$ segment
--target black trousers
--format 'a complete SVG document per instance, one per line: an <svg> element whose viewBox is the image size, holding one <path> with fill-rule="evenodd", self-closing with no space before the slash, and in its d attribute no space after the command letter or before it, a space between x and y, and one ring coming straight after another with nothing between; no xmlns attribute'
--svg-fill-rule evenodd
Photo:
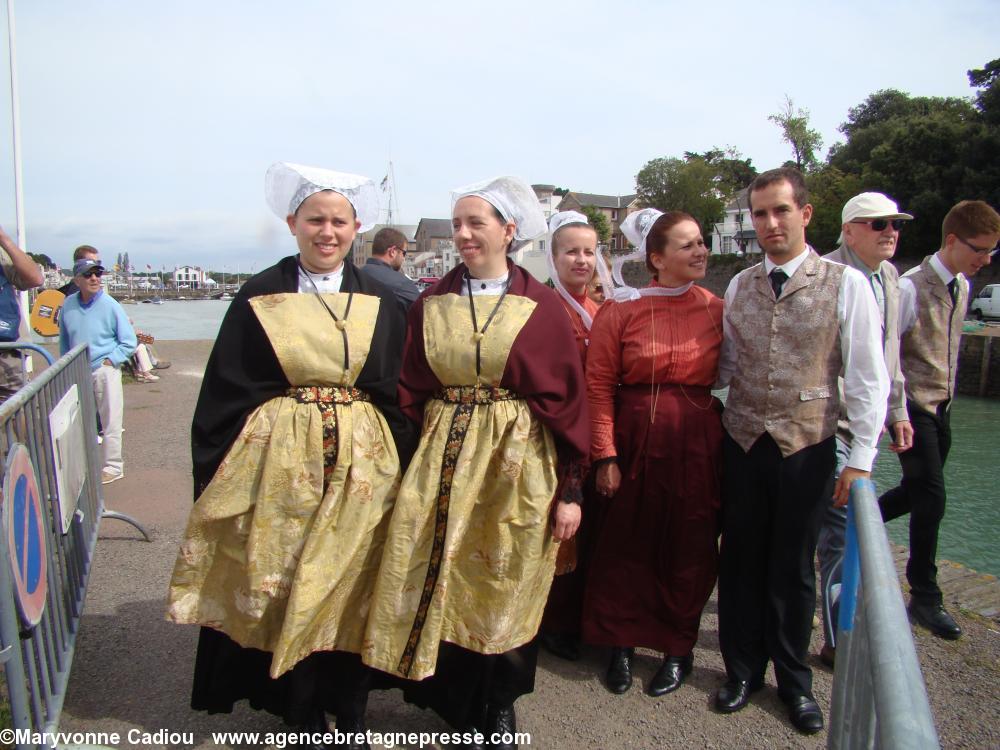
<svg viewBox="0 0 1000 750"><path fill-rule="evenodd" d="M773 662L780 696L786 700L801 695L811 695L812 673L807 661L815 602L814 554L823 514L831 500L836 459L834 436L783 458L774 439L765 433L746 453L727 433L723 442L722 533L719 581L719 625L720 645L729 679L754 681L763 678L769 659Z"/></svg>
<svg viewBox="0 0 1000 750"><path fill-rule="evenodd" d="M888 521L910 513L909 537L910 553L906 571L913 601L919 604L942 604L942 593L937 584L936 556L939 527L945 511L946 495L943 469L951 446L951 439L949 402L940 405L934 415L908 400L907 406L914 433L912 448L898 455L902 470L901 484L882 495L879 502L883 520Z"/></svg>

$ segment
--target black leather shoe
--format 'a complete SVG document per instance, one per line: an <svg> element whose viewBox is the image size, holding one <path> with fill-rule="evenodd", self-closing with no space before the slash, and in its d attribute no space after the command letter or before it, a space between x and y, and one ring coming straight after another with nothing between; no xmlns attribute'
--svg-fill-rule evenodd
<svg viewBox="0 0 1000 750"><path fill-rule="evenodd" d="M750 695L763 687L762 681L733 680L729 679L719 690L715 697L715 709L722 713L733 713L742 709L748 704Z"/></svg>
<svg viewBox="0 0 1000 750"><path fill-rule="evenodd" d="M611 657L606 676L606 686L612 693L622 694L628 691L632 685L631 660L634 653L634 648L616 647L612 649Z"/></svg>
<svg viewBox="0 0 1000 750"><path fill-rule="evenodd" d="M540 636L540 642L541 646L554 655L560 658L571 661L576 661L580 659L579 643L577 638L567 634L562 634L543 632Z"/></svg>
<svg viewBox="0 0 1000 750"><path fill-rule="evenodd" d="M648 685L646 691L649 696L658 697L674 691L682 685L684 678L692 672L694 654L690 653L682 657L666 656L661 666Z"/></svg>
<svg viewBox="0 0 1000 750"><path fill-rule="evenodd" d="M487 723L486 739L488 747L503 750L517 750L517 746L514 741L514 736L517 731L515 710L513 704L505 706L489 706L487 710ZM491 735L496 737L496 742L490 742ZM505 735L510 741L508 742L501 741Z"/></svg>
<svg viewBox="0 0 1000 750"><path fill-rule="evenodd" d="M471 740L467 743L464 743L458 746L460 750L486 750L485 738L482 732L471 726L462 730L463 734ZM479 737L483 738L484 742L477 742L475 739L477 732Z"/></svg>
<svg viewBox="0 0 1000 750"><path fill-rule="evenodd" d="M908 609L911 619L932 632L936 636L950 640L958 640L962 633L961 629L955 621L940 604L919 604L911 601Z"/></svg>
<svg viewBox="0 0 1000 750"><path fill-rule="evenodd" d="M324 710L316 709L303 723L294 725L289 731L296 734L308 734L310 741L306 743L298 743L306 750L330 750L333 744L327 744L322 741L323 735L332 734Z"/></svg>
<svg viewBox="0 0 1000 750"><path fill-rule="evenodd" d="M366 738L366 724L363 717L343 715L338 715L336 727L340 733L351 733L351 741L344 744L337 745L338 748L344 748L347 750L370 750L370 746Z"/></svg>
<svg viewBox="0 0 1000 750"><path fill-rule="evenodd" d="M815 734L822 730L824 725L823 715L816 701L810 695L801 695L787 701L790 721L797 730L804 734Z"/></svg>

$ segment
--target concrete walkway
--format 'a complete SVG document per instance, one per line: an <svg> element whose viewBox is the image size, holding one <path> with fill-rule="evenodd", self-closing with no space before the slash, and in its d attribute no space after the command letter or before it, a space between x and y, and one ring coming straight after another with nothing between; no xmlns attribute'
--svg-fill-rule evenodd
<svg viewBox="0 0 1000 750"><path fill-rule="evenodd" d="M125 479L105 487L107 507L137 516L152 532L154 541L146 544L130 526L106 519L102 526L61 725L63 731L128 731L193 733L190 746L213 746L212 732L281 730L278 720L242 705L234 714L209 716L191 711L188 705L197 629L164 621L164 596L192 499L188 431L210 342L157 342L160 354L174 363L155 384L126 386ZM747 709L733 716L719 716L710 709L712 696L725 677L718 649L716 603L713 597L703 619L694 672L679 692L652 700L641 691L659 664L658 655L641 652L635 663L636 685L624 696L612 696L601 683L606 657L601 649L586 650L582 660L571 664L542 653L535 693L518 702L519 730L532 732L532 748L825 748L826 733L804 739L789 726L769 673L768 684ZM916 639L943 747L1000 747L997 705L1000 701L1000 589L996 582L957 567L943 566L946 597L972 611L953 609L966 634L959 642L945 642L917 630ZM405 704L398 692L372 695L367 723L375 731L447 731L435 715ZM814 659L816 696L828 717L832 674ZM147 746L174 746L168 741Z"/></svg>

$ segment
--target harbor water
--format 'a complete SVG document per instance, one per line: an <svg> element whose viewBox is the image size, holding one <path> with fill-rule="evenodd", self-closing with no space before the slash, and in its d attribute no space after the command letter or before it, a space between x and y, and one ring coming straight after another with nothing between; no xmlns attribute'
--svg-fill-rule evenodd
<svg viewBox="0 0 1000 750"><path fill-rule="evenodd" d="M1000 401L960 396L953 406L951 420L953 435L952 449L946 467L948 501L939 539L938 557L961 563L980 572L1000 575L1000 461ZM161 305L143 303L125 306L125 310L138 328L162 340L211 340L215 338L229 302L221 300L167 300ZM898 484L900 473L898 458L886 449L885 439L874 472L874 479L880 493ZM908 516L889 523L890 540L905 545L908 541Z"/></svg>

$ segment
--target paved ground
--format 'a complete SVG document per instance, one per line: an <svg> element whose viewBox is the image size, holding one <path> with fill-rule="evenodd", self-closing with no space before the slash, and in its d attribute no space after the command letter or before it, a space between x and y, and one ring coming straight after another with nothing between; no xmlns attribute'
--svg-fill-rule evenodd
<svg viewBox="0 0 1000 750"><path fill-rule="evenodd" d="M153 541L145 544L131 527L116 521L103 522L61 724L65 731L155 731L192 732L195 747L212 745L211 731L276 731L278 721L243 707L231 715L205 716L187 708L197 629L170 624L163 619L165 591L191 501L188 429L210 343L204 342L158 342L159 353L174 364L155 385L126 385L125 479L106 487L107 507L134 515L153 531ZM597 649L587 651L580 662L568 663L542 654L535 693L518 702L519 728L532 733L535 748L824 748L826 733L805 739L791 730L773 686L773 676L747 709L733 716L721 716L709 709L712 695L724 677L718 648L715 598L706 609L693 673L681 691L658 700L641 692L659 662L654 654L639 655L636 666L637 685L625 696L611 696L600 683L606 654ZM918 630L916 639L943 747L1000 748L1000 627L998 620L963 611L956 614L967 635L958 642L944 642ZM405 704L397 692L373 695L368 718L370 728L382 731L437 731L445 729L435 716ZM997 613L997 585L958 568L949 568L947 590L968 598L975 610ZM815 662L817 698L827 712L833 675Z"/></svg>

